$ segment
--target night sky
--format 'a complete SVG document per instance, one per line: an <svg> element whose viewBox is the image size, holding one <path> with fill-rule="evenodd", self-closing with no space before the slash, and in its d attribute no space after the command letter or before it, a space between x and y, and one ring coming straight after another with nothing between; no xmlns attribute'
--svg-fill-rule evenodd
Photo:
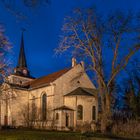
<svg viewBox="0 0 140 140"><path fill-rule="evenodd" d="M50 0L50 3L46 5L40 6L34 9L29 8L29 9L23 7L19 5L16 5L17 9L19 9L24 12L23 13L27 15L27 19L25 20L18 20L16 17L6 10L6 9L0 2L0 23L2 23L3 24L5 28L6 34L13 46L13 53L10 54L12 59L14 60L12 65L16 66L19 53L20 45L21 33L21 29L22 27L26 28L26 32L24 34L25 48L28 67L30 71L32 76L39 77L57 71L66 67L70 67L71 65L71 60L66 55L56 56L55 57L54 50L55 48L59 46L59 42L61 34L62 34L61 29L64 21L64 17L68 16L74 8L79 7L83 8L96 6L96 7L100 13L106 14L116 9L127 10L131 10L135 12L140 11L140 0Z"/></svg>

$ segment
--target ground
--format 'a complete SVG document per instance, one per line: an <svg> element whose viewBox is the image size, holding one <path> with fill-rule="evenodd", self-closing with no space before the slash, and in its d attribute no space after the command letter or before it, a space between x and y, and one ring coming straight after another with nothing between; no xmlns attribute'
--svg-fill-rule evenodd
<svg viewBox="0 0 140 140"><path fill-rule="evenodd" d="M98 135L97 137L93 136L84 135L80 133L68 132L63 132L45 131L41 130L43 131L37 130L1 130L0 133L0 140L118 140L116 139L121 140L120 138L106 138ZM126 139L121 139L124 140L128 140L128 138L124 138Z"/></svg>
<svg viewBox="0 0 140 140"><path fill-rule="evenodd" d="M28 130L5 130L3 131L4 130L0 131L0 140L58 140L56 139L61 140L84 140L84 136L83 136L79 133L74 133L58 132L51 132L30 130L26 131Z"/></svg>

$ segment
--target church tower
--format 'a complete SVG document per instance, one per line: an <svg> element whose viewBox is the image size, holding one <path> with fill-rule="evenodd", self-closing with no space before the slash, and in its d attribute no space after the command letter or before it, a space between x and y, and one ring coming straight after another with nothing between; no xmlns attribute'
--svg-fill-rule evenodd
<svg viewBox="0 0 140 140"><path fill-rule="evenodd" d="M10 83L16 85L22 86L28 82L34 79L30 74L29 70L27 66L26 56L25 53L24 44L24 40L23 31L22 33L20 47L19 57L18 58L18 62L16 68L14 69L14 73L9 76L8 77L8 83Z"/></svg>
<svg viewBox="0 0 140 140"><path fill-rule="evenodd" d="M17 75L25 77L30 77L30 75L29 71L27 67L26 56L25 57L24 43L24 38L23 33L22 31L21 42L20 47L20 51L18 61L17 67L14 69L14 74Z"/></svg>

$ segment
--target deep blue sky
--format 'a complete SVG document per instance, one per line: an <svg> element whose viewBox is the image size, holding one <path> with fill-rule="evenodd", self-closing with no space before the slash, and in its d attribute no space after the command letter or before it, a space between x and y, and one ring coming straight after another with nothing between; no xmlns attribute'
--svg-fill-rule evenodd
<svg viewBox="0 0 140 140"><path fill-rule="evenodd" d="M74 8L79 7L83 8L96 6L100 13L106 14L116 9L139 11L140 11L140 0L49 0L52 2L51 3L45 6L39 7L35 10L31 9L23 9L22 10L22 6L16 5L17 9L21 9L24 13L28 15L28 20L22 21L18 21L17 18L7 11L4 6L0 3L0 22L3 23L6 31L6 34L8 37L13 46L13 52L15 52L11 54L13 58L13 65L16 66L17 62L20 44L21 32L21 28L25 26L27 31L24 33L25 47L27 62L28 66L32 75L36 77L39 77L67 67L71 67L71 60L67 57L64 55L57 57L54 54L54 48L58 47L59 45L59 41L61 33L61 29L63 24L64 17L68 15L70 15L71 12Z"/></svg>

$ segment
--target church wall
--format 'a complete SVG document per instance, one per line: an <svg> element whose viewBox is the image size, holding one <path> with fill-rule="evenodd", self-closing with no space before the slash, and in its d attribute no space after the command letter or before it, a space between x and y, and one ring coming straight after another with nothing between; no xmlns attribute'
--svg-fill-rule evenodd
<svg viewBox="0 0 140 140"><path fill-rule="evenodd" d="M1 124L4 125L5 125L5 116L7 116L6 123L7 121L7 125L14 126L22 126L23 124L23 110L27 104L28 102L28 91L19 90L15 89L12 89L11 92L7 93L6 94L8 95L5 95L5 93L2 93L1 108Z"/></svg>
<svg viewBox="0 0 140 140"><path fill-rule="evenodd" d="M96 121L97 119L97 115L98 115L97 113L98 107L96 99L94 97L86 96L65 96L65 100L63 101L65 101L65 105L68 106L74 110L75 110L74 113L74 126L76 126L78 124L87 123L91 123L92 121L92 107L95 106L96 106ZM77 107L78 105L82 105L83 107L83 120L77 121Z"/></svg>
<svg viewBox="0 0 140 140"><path fill-rule="evenodd" d="M0 124L3 125L4 125L5 122L4 117L6 113L6 104L5 100L0 100L0 104L1 110L0 115L1 113L0 118Z"/></svg>
<svg viewBox="0 0 140 140"><path fill-rule="evenodd" d="M95 88L91 81L90 80L87 75L84 71L83 67L79 64L78 64L65 74L56 80L49 86L38 88L34 89L29 91L29 97L30 107L31 109L32 101L33 97L35 97L35 104L37 105L38 111L39 117L38 115L38 120L41 120L41 111L42 105L41 98L44 92L45 93L47 94L47 109L48 111L47 120L53 120L55 116L52 115L55 115L52 110L55 108L59 107L63 105L72 106L72 108L76 109L75 106L75 100L69 100L68 103L64 103L64 95L70 92L78 87L84 87L91 88ZM63 126L65 122L58 122L57 126ZM87 119L85 115L85 120L89 119L88 117ZM80 101L83 102L84 100ZM74 118L76 116L75 114ZM62 120L64 120L63 118Z"/></svg>
<svg viewBox="0 0 140 140"><path fill-rule="evenodd" d="M36 127L40 126L42 123L42 98L43 94L47 94L47 103L46 107L47 109L47 113L46 126L52 124L55 118L55 114L53 110L54 109L63 105L65 105L73 109L74 109L74 115L73 112L68 112L72 119L70 121L70 125L73 126L73 122L75 127L77 123L76 113L77 105L79 104L83 105L84 109L83 122L90 121L91 121L92 115L91 110L92 112L92 106L96 104L94 99L95 98L86 96L87 97L79 96L78 95L77 99L74 97L64 97L66 94L79 87L94 88L96 88L94 86L85 72L83 66L79 63L66 73L50 84L50 86L46 86L34 89L26 90L13 89L13 90L16 95L17 96L10 101L10 106L9 110L10 110L9 116L12 117L8 120L10 120L11 125L20 126L27 125L27 123L25 117L30 116L29 119L31 119L33 101L35 104L36 108L36 112L35 121L40 123L38 125L36 122ZM59 120L55 122L59 128L66 125L65 114L67 112L59 112L60 114L60 120Z"/></svg>
<svg viewBox="0 0 140 140"><path fill-rule="evenodd" d="M37 109L37 113L38 115L36 119L37 121L41 122L42 120L42 98L43 94L46 94L47 96L47 101L46 99L47 103L46 107L47 109L47 115L46 115L47 117L46 122L49 123L53 120L53 110L52 112L53 106L54 90L54 89L53 85L49 86L48 86L36 89L29 91L29 98L30 110L32 107L33 98L35 98L35 104Z"/></svg>
<svg viewBox="0 0 140 140"><path fill-rule="evenodd" d="M90 80L87 75L84 71L84 68L79 64L75 66L69 71L65 74L59 78L53 83L55 83L54 94L55 95L54 98L54 105L55 105L54 107L62 106L64 103L63 95L64 95L70 92L78 87L84 87L91 88L95 88L95 87Z"/></svg>
<svg viewBox="0 0 140 140"><path fill-rule="evenodd" d="M14 90L14 91L17 96L11 100L11 111L12 109L11 113L12 121L12 125L23 126L25 122L25 120L24 116L27 112L28 102L28 91L18 90Z"/></svg>
<svg viewBox="0 0 140 140"><path fill-rule="evenodd" d="M9 83L13 83L19 85L26 84L24 83L34 80L29 78L13 75L10 75L10 77L9 75L7 79Z"/></svg>

